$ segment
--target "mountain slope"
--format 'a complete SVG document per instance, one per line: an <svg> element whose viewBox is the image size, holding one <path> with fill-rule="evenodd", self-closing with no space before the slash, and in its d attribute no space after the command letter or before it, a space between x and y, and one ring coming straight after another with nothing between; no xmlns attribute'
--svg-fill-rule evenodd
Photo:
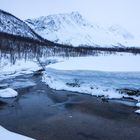
<svg viewBox="0 0 140 140"><path fill-rule="evenodd" d="M57 43L68 44L76 46L85 45L91 46L106 47L119 46L117 47L124 46L128 47L133 46L140 46L140 41L137 41L133 35L121 27L116 25L110 26L105 26L98 24L88 22L87 20L82 17L82 15L77 12L71 12L73 13L50 15L45 17L41 17L34 19L29 19L25 22L41 36L49 40L53 41Z"/></svg>
<svg viewBox="0 0 140 140"><path fill-rule="evenodd" d="M42 38L34 32L26 23L14 16L13 15L2 10L0 10L0 33L5 33L14 35L24 37L35 39L39 40L40 39Z"/></svg>

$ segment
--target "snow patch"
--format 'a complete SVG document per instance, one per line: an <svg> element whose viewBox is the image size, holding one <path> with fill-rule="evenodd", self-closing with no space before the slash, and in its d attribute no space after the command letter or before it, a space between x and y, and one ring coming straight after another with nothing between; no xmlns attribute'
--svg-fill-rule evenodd
<svg viewBox="0 0 140 140"><path fill-rule="evenodd" d="M135 113L140 114L140 109L138 110L136 110Z"/></svg>
<svg viewBox="0 0 140 140"><path fill-rule="evenodd" d="M1 126L0 127L0 139L3 140L34 140L31 138L29 138L25 136L23 136L19 134L14 133L7 130Z"/></svg>
<svg viewBox="0 0 140 140"><path fill-rule="evenodd" d="M1 89L0 92L0 97L3 98L10 98L18 96L18 93L14 90L10 88L5 88L7 89Z"/></svg>
<svg viewBox="0 0 140 140"><path fill-rule="evenodd" d="M136 107L140 107L140 103L138 103L137 102Z"/></svg>

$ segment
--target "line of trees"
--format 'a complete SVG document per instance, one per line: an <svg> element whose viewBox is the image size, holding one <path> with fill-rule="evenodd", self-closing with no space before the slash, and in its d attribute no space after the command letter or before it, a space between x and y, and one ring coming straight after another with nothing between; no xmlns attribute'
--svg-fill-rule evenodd
<svg viewBox="0 0 140 140"><path fill-rule="evenodd" d="M20 36L10 35L6 33L0 33L0 58L5 57L9 57L10 60L13 64L16 60L17 59L32 59L38 57L58 56L68 57L73 56L73 57L77 56L96 55L100 54L101 53L107 53L126 52L130 52L136 54L140 54L140 48L134 48L136 47L131 48L127 48L123 47L119 48L118 47L110 48L90 47L86 46L74 47L66 45L63 45L55 43L45 40L37 40Z"/></svg>

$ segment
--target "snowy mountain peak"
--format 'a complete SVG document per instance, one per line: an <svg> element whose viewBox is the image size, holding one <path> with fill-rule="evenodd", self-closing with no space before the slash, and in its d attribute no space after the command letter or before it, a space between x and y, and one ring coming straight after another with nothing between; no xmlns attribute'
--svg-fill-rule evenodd
<svg viewBox="0 0 140 140"><path fill-rule="evenodd" d="M76 24L81 24L82 22L86 22L85 21L82 16L79 12L73 12L69 13L61 14L54 15L50 15L45 17L45 16L40 17L35 19L27 19L26 21L31 27L35 27L40 30L43 30L47 28L51 30L54 30L55 31L61 28L63 28L65 23L69 24L70 25L72 24L71 21Z"/></svg>
<svg viewBox="0 0 140 140"><path fill-rule="evenodd" d="M134 46L140 46L140 41L136 40L134 36L125 29L120 26L117 25L107 26L95 23L90 22L86 19L78 12L70 12L72 13L57 14L45 16L34 19L30 19L26 20L26 23L40 35L45 38L52 41L59 43L65 44L69 44L75 46L85 45L94 46L106 47L119 46L127 46L125 47Z"/></svg>
<svg viewBox="0 0 140 140"><path fill-rule="evenodd" d="M82 17L82 16L78 11L75 11L71 12L71 16L72 15L75 17Z"/></svg>
<svg viewBox="0 0 140 140"><path fill-rule="evenodd" d="M69 14L73 19L78 20L84 20L82 15L78 12L76 11L77 12L72 12Z"/></svg>

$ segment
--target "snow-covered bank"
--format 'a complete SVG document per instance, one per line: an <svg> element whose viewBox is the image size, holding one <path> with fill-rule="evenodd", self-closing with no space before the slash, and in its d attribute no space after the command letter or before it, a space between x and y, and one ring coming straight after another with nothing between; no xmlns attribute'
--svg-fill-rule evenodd
<svg viewBox="0 0 140 140"><path fill-rule="evenodd" d="M28 74L30 74L41 69L42 69L42 68L37 60L29 60L25 61L24 59L18 60L17 59L15 64L13 64L7 59L2 58L0 61L0 81L4 79L6 79L14 77L21 75ZM61 61L67 60L67 58L59 57L43 57L41 58L40 59L40 60L42 64L42 65L46 65L53 64L59 62L63 62Z"/></svg>
<svg viewBox="0 0 140 140"><path fill-rule="evenodd" d="M3 140L34 140L31 138L27 138L29 137L24 136L11 132L7 130L1 126L0 127L0 139Z"/></svg>
<svg viewBox="0 0 140 140"><path fill-rule="evenodd" d="M3 98L9 98L16 97L18 94L16 91L10 88L5 88L7 89L1 89L0 92L0 97Z"/></svg>
<svg viewBox="0 0 140 140"><path fill-rule="evenodd" d="M0 80L6 79L8 78L15 77L20 75L33 73L35 71L39 70L40 68L38 64L36 63L38 62L33 61L17 60L15 64L14 65L12 64L7 60L1 60L0 65Z"/></svg>
<svg viewBox="0 0 140 140"><path fill-rule="evenodd" d="M97 96L104 96L107 98L119 98L126 97L130 96L117 90L126 88L131 89L140 89L140 55L135 56L130 54L126 54L124 55L113 55L107 56L89 57L85 57L71 58L68 60L56 64L48 65L45 72L43 77L43 81L52 88L58 90L65 90L74 91L82 93L85 93ZM139 96L133 96L133 98L139 100L140 98Z"/></svg>

